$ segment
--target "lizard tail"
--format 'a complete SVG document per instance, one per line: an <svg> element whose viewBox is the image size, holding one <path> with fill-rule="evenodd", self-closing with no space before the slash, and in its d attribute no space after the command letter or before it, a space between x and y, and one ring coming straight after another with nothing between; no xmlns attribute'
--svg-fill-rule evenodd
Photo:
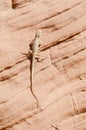
<svg viewBox="0 0 86 130"><path fill-rule="evenodd" d="M35 99L36 99L37 103L37 109L39 107L39 103L38 99L34 93L32 89L31 88L31 92Z"/></svg>
<svg viewBox="0 0 86 130"><path fill-rule="evenodd" d="M32 94L36 100L37 102L37 109L39 107L39 103L38 99L35 94L33 88L33 77L34 73L33 75L34 69L34 60L32 60L31 67L30 71L31 69L30 81L31 81L30 88Z"/></svg>

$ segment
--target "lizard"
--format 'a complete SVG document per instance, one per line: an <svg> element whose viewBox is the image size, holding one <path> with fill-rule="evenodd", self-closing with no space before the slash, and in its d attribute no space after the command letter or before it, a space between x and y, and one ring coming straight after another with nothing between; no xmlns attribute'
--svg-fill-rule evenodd
<svg viewBox="0 0 86 130"><path fill-rule="evenodd" d="M37 32L36 32L34 40L31 42L29 46L30 46L30 49L29 49L27 54L24 55L26 55L28 59L30 59L31 62L30 67L30 89L32 94L36 100L37 102L37 107L39 107L39 103L38 99L33 91L33 83L34 69L34 63L36 58L38 63L39 62L41 61L40 56L39 52L40 54L40 49L39 49L41 44L40 43L39 37L40 37L42 31L41 30L37 30Z"/></svg>

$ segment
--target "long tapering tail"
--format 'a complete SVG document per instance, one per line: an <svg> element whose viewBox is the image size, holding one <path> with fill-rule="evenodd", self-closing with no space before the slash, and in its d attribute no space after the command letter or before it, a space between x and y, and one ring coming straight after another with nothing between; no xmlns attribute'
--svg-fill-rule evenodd
<svg viewBox="0 0 86 130"><path fill-rule="evenodd" d="M30 70L31 71L30 76L30 89L32 94L36 100L37 102L37 107L39 107L39 103L38 99L35 94L33 88L33 77L34 73L33 75L34 71L34 56L33 56L31 61Z"/></svg>

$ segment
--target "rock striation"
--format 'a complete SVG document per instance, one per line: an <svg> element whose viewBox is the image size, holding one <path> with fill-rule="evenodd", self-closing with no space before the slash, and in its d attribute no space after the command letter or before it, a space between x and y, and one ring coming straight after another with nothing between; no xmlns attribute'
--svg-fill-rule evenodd
<svg viewBox="0 0 86 130"><path fill-rule="evenodd" d="M0 130L86 130L86 1L84 0L1 0L0 3ZM27 58L22 55L22 53L27 53L29 44L33 40L35 33L38 29L42 29L43 33L40 38L41 42L41 57L46 58L40 63L35 62L34 83L33 88L36 95L39 101L41 108L36 108L36 101L30 91L30 62Z"/></svg>

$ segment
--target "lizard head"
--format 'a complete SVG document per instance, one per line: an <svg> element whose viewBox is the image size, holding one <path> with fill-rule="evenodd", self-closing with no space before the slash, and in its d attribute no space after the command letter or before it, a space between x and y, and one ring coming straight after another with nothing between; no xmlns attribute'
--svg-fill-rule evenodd
<svg viewBox="0 0 86 130"><path fill-rule="evenodd" d="M37 30L36 35L35 33L35 37L38 37L39 38L42 32L42 30Z"/></svg>

